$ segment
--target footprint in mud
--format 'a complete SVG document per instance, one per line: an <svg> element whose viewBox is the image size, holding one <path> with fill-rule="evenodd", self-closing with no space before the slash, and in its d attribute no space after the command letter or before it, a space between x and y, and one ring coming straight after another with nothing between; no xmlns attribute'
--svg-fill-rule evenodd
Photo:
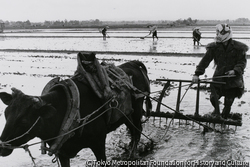
<svg viewBox="0 0 250 167"><path fill-rule="evenodd" d="M149 139L142 136L140 141L138 144L137 149L134 155L132 157L131 152L131 146L129 145L130 139L130 134L127 130L126 127L120 127L122 128L116 130L111 136L107 145L108 155L108 157L111 157L111 160L116 161L137 161L145 159L148 155L152 154L155 147L156 146L154 141ZM149 134L144 134L147 135Z"/></svg>
<svg viewBox="0 0 250 167"><path fill-rule="evenodd" d="M131 153L131 147L127 144L125 144L121 142L119 146L118 146L122 151L122 153L111 158L113 159L110 160L121 161L136 161L145 160L145 157L148 155L152 154L155 147L155 143L153 141L149 141L149 139L146 143L145 140L143 143L141 140L137 147L136 153L132 156Z"/></svg>

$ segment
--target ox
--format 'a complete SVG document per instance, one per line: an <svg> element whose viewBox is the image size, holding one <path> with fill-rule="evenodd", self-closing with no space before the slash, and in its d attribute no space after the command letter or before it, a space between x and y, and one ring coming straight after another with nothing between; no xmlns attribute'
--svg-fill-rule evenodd
<svg viewBox="0 0 250 167"><path fill-rule="evenodd" d="M0 97L3 103L7 105L5 112L6 123L0 138L2 148L0 148L0 156L7 156L12 153L13 149L9 147L4 147L5 142L12 146L21 146L36 137L45 140L55 137L57 135L63 120L66 111L67 97L62 89L56 89L42 96L31 96L25 94L19 90L12 88L12 95L5 92L0 93ZM67 140L58 151L58 157L62 167L70 167L70 158L75 157L80 150L84 148L90 148L93 152L97 160L97 161L106 160L105 147L105 141L107 133L111 132L124 123L128 127L131 132L131 143L135 145L139 143L142 128L141 123L142 114L144 113L143 105L144 101L148 104L146 108L146 112L150 111L151 107L151 102L149 97L146 98L142 96L136 99L131 90L133 112L128 116L121 119L110 126L107 126L105 114L97 118L80 130L75 130L75 135ZM142 62L136 61L130 61L119 66L128 76L132 76L133 85L142 92L150 93L150 87L146 67ZM75 79L72 79L79 89L80 95L80 114L82 118L90 114L103 104L103 101L98 97L88 85ZM50 145L54 140L46 142ZM30 133L24 133L28 131ZM137 147L133 147L134 150ZM102 112L103 110L98 111Z"/></svg>

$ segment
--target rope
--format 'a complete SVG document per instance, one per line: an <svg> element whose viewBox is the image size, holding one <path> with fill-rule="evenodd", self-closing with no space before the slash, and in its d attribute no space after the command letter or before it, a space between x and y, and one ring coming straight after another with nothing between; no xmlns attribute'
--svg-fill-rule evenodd
<svg viewBox="0 0 250 167"><path fill-rule="evenodd" d="M214 129L216 128L211 128L211 127L201 123L187 116L180 113L178 113L194 122L204 127L205 128L209 129L222 134L222 132L218 130ZM159 103L165 107L175 112L176 113L177 111L170 107L164 104L156 99L149 96L150 95L143 94L146 96L147 96L151 99ZM208 80L220 78L228 78L235 77L235 75L223 75L225 76L220 76L209 78L201 79L204 80ZM190 88L193 84L193 83L185 85L184 85L181 87L188 86L189 86L182 98L182 99L181 98L181 102L182 100L183 99L185 94L186 94L187 90L189 90ZM142 92L141 92L142 94L144 93Z"/></svg>
<svg viewBox="0 0 250 167"><path fill-rule="evenodd" d="M73 132L79 129L92 122L101 116L109 110L110 109L107 109L94 118L87 122L87 121L91 116L95 114L109 102L112 100L113 100L114 97L113 97L110 99L100 107L97 109L92 113L79 120L80 121L84 120L84 123L81 125L63 134L49 139L43 140L45 142L56 139L57 138L64 136ZM38 143L34 143L34 144L38 144L42 142L36 142Z"/></svg>
<svg viewBox="0 0 250 167"><path fill-rule="evenodd" d="M160 139L158 142L162 141L163 139L166 135L169 130L171 122L174 120L174 116L175 116L174 114L169 123L169 125L166 129L164 134Z"/></svg>
<svg viewBox="0 0 250 167"><path fill-rule="evenodd" d="M201 126L205 127L216 132L223 133L219 131L210 127L195 120L189 117L178 112L178 114L180 114L186 118L189 119L194 122L200 125ZM162 105L167 108L175 112L176 114L177 112L177 111L170 107L164 104L156 99L149 96L150 99L154 100Z"/></svg>
<svg viewBox="0 0 250 167"><path fill-rule="evenodd" d="M225 78L229 78L236 77L236 75L223 75L225 76L220 76L209 78L199 79L202 81L206 81L216 79ZM174 86L170 88L169 89L169 90L173 90L174 89L179 88L179 86L175 86L177 87ZM186 84L181 86L181 87L190 86L191 84L191 87L193 83L189 84ZM157 93L162 91L163 90L159 90L157 91L151 92L151 95L153 93Z"/></svg>
<svg viewBox="0 0 250 167"><path fill-rule="evenodd" d="M37 119L31 127L23 134L17 137L7 141L1 143L0 147L5 148L14 149L18 148L22 148L29 153L30 158L31 156L32 161L34 164L35 165L34 157L32 155L28 147L38 144L39 144L43 141L27 145L17 146L10 146L9 143L13 141L21 138L30 132L40 119L42 117L38 117ZM87 121L90 117L98 112L98 111L112 100L115 98L113 97L106 102L92 113L81 119L78 120L80 121L84 120L84 123L81 125L61 135L48 139L47 139L42 142L46 142L52 140L53 140L62 136L64 136L70 133L75 131L80 128L92 122L101 116L109 110L114 108L114 107L109 108L91 120L87 122ZM135 91L136 90L146 96L155 101L159 103L165 107L177 113L177 112L177 111L166 105L154 98L153 98L147 94L138 89L137 88L118 77L117 78L129 86ZM152 140L133 124L130 120L119 108L115 108L116 109L121 112L124 116L131 124L136 129L144 136L151 141L153 141ZM205 128L210 129L216 132L223 133L219 131L201 123L187 116L182 114L183 115L183 116L204 127ZM191 83L186 91L181 99L180 103L181 102L189 89L192 85L194 83ZM162 137L158 142L162 140L165 136L169 130L169 126ZM170 126L170 124L174 118L174 116L173 116L169 124ZM236 77L234 76L227 76L228 77ZM222 76L221 77L221 78L224 77L226 76ZM184 85L182 86L186 86L188 85ZM219 78L219 75L218 77L215 78ZM182 113L178 113L179 114L181 114Z"/></svg>
<svg viewBox="0 0 250 167"><path fill-rule="evenodd" d="M37 119L31 127L23 134L17 137L7 141L0 143L3 145L7 144L13 141L21 138L30 132L40 119L40 117L37 118Z"/></svg>
<svg viewBox="0 0 250 167"><path fill-rule="evenodd" d="M177 111L170 107L166 105L154 98L143 92L134 86L121 79L122 78L118 77L116 78L120 80L123 82L125 83L123 84L128 84L131 88L132 89L135 91L137 91L153 100L159 103L165 107L175 112L176 114L177 112ZM189 119L203 127L214 131L216 132L223 133L219 131L206 125L199 122L189 117L178 112L178 114L180 114L188 119ZM220 77L225 77L226 76L222 76ZM233 76L229 76L227 77L231 77ZM217 76L219 77L221 76ZM188 85L190 85L189 83Z"/></svg>
<svg viewBox="0 0 250 167"><path fill-rule="evenodd" d="M60 167L59 159L57 155L52 159L52 163L57 163L58 167Z"/></svg>
<svg viewBox="0 0 250 167"><path fill-rule="evenodd" d="M166 129L163 136L156 142L158 143L163 140L163 139L166 135L169 130L171 122L173 121L175 116L176 112L175 113L172 117L169 123L169 124ZM181 102L185 96L187 92L190 88L192 85L193 84L189 84L189 86L186 90L181 99L180 102L181 104Z"/></svg>
<svg viewBox="0 0 250 167"><path fill-rule="evenodd" d="M7 142L10 142L20 138L29 133L31 130L36 124L39 121L40 117L38 117L38 119L36 121L29 130L22 135L6 142L1 143L0 147L5 148L13 149L22 148L29 153L29 157L30 156L32 161L34 164L35 167L36 165L34 160L36 159L32 156L32 155L29 149L29 147L37 144L40 144L42 141L33 143L32 144L28 144L20 146L9 146L11 145L6 146ZM87 116L80 120L82 120L86 119L87 120L83 122L85 123L73 129L68 132L63 134L56 137L51 138L43 141L43 142L45 142L58 138L62 136L64 136L82 127L92 122L101 116L109 110L113 108L111 108L107 109L103 112L91 120L87 122L86 122L92 115L96 113L109 102L115 98L113 97L110 99L100 107L92 113L91 114ZM60 166L58 160L58 159L56 155L55 158L51 161L57 162L58 164L58 166Z"/></svg>
<svg viewBox="0 0 250 167"><path fill-rule="evenodd" d="M32 156L31 152L28 147L30 146L26 145L24 147L25 151L29 153L29 157L30 156L32 161L34 165L35 167L36 165L36 164L34 160L36 159Z"/></svg>
<svg viewBox="0 0 250 167"><path fill-rule="evenodd" d="M180 100L180 104L181 103L187 92L191 87L193 84L192 83L188 85L190 86L188 87Z"/></svg>
<svg viewBox="0 0 250 167"><path fill-rule="evenodd" d="M5 148L11 149L22 148L26 150L28 149L28 147L35 145L40 144L42 141L33 143L32 144L28 144L19 146L10 146L8 143L18 139L29 133L32 129L37 123L39 121L40 117L38 117L38 118L29 130L23 134L19 136L8 141L4 142L1 143L0 147ZM53 140L62 136L64 136L84 126L90 123L98 118L108 111L110 109L107 109L96 117L91 120L87 122L85 121L85 124L83 124L63 134L55 137L44 140L43 140L43 142L47 142L48 141ZM113 100L114 96L105 103L97 109L92 113L80 120L85 120L85 119L88 120L92 115L96 113L109 102L112 100Z"/></svg>
<svg viewBox="0 0 250 167"><path fill-rule="evenodd" d="M133 122L131 122L131 120L126 116L128 115L125 115L119 108L115 108L122 113L126 119L130 122L132 126L144 136L148 139L152 141L152 139L151 139L139 129L135 126Z"/></svg>
<svg viewBox="0 0 250 167"><path fill-rule="evenodd" d="M224 75L222 76L216 76L216 77L201 79L206 81L207 80L219 79L222 78L229 78L236 77L236 75Z"/></svg>
<svg viewBox="0 0 250 167"><path fill-rule="evenodd" d="M148 95L136 88L138 92L142 93L143 95L148 97L153 100L159 103L165 107L175 112L176 114L177 112L175 109L174 109L164 104L158 100ZM206 127L208 129L212 130L216 132L223 133L219 131L210 127L195 120L189 117L178 112L179 115L180 114L186 118L189 119L194 122L200 125L201 126Z"/></svg>

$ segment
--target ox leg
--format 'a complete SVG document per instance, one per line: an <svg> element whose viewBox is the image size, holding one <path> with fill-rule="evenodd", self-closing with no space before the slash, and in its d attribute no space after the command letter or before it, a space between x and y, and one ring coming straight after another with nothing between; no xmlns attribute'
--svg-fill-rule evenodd
<svg viewBox="0 0 250 167"><path fill-rule="evenodd" d="M133 105L134 112L133 113L131 117L133 125L128 120L128 123L126 124L129 129L131 133L131 140L130 144L131 148L131 156L134 157L135 157L136 149L137 151L137 146L140 140L142 129L141 121L143 110L143 98L139 98L141 99L137 99Z"/></svg>
<svg viewBox="0 0 250 167"><path fill-rule="evenodd" d="M129 123L125 125L129 128L131 135L131 141L129 145L131 147L130 158L137 157L135 156L136 154L137 146L139 142L140 138L141 130L142 130L141 126L136 125L136 123L133 123L133 125L130 123Z"/></svg>
<svg viewBox="0 0 250 167"><path fill-rule="evenodd" d="M95 156L97 161L104 161L102 162L106 161L105 145L105 137L103 141L96 142L95 145L92 146L91 149L93 152Z"/></svg>
<svg viewBox="0 0 250 167"><path fill-rule="evenodd" d="M135 136L135 127L129 122L127 122L125 123L130 132L131 136L131 140L129 144L130 150L131 150L129 158L130 158L135 156L135 151L137 147L136 137ZM130 119L131 121L133 120L131 119Z"/></svg>
<svg viewBox="0 0 250 167"><path fill-rule="evenodd" d="M62 167L70 167L70 159L67 157L60 155L59 154L59 159L61 166Z"/></svg>

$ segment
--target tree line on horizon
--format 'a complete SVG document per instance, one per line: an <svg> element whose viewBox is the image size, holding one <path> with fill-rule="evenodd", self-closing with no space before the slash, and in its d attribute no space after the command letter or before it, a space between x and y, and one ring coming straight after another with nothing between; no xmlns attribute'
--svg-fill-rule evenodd
<svg viewBox="0 0 250 167"><path fill-rule="evenodd" d="M235 20L201 20L193 19L189 17L190 18L184 19L179 19L175 21L163 20L149 21L145 20L131 21L102 21L98 19L92 20L78 21L80 20L65 20L47 21L47 20L43 22L30 22L29 20L25 21L4 21L0 20L1 23L4 23L4 27L7 28L51 28L56 27L54 28L62 27L60 28L66 27L64 28L71 27L102 27L106 25L112 25L115 29L116 25L118 27L122 25L124 27L138 27L145 26L145 27L150 24L159 25L157 26L174 27L178 26L207 25L212 25L217 24L222 22L224 23L240 25L250 25L250 20L247 18L239 18Z"/></svg>

